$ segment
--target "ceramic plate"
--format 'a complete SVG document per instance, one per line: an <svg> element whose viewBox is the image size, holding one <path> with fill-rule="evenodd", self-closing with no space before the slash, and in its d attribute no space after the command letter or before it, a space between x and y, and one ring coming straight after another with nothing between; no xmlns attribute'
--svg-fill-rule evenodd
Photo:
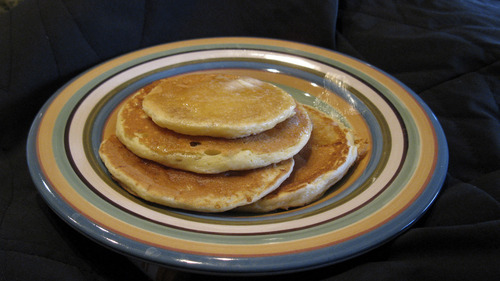
<svg viewBox="0 0 500 281"><path fill-rule="evenodd" d="M448 153L443 131L429 108L412 92L392 77L360 61L332 51L301 44L276 40L249 38L217 38L177 42L136 51L96 66L69 82L50 98L34 120L28 141L27 154L31 173L39 191L52 209L69 224L94 240L123 254L152 263L198 272L240 274L267 274L297 271L328 265L354 257L382 244L408 228L425 212L440 190L447 169ZM111 179L98 155L98 147L103 137L113 133L116 107L135 91L157 79L189 72L220 72L247 75L270 82L288 91L300 102L308 104L337 117L367 144L368 152L341 182L333 186L320 200L302 208L258 215L230 213L210 214L183 211L147 203L128 194Z"/></svg>

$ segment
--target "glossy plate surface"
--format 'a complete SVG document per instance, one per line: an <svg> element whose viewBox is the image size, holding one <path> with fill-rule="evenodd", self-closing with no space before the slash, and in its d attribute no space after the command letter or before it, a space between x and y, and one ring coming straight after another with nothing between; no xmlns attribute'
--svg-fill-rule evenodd
<svg viewBox="0 0 500 281"><path fill-rule="evenodd" d="M416 95L389 75L362 62L335 52L306 45L276 40L249 38L215 38L177 42L141 50L113 59L89 70L66 84L46 103L34 121L27 144L27 155L31 173L38 189L51 208L69 224L94 240L127 255L166 266L207 273L266 274L303 270L335 263L356 256L382 244L411 226L425 211L437 195L444 180L448 161L448 151L443 131L431 111ZM97 151L102 138L114 131L115 108L128 96L138 89L160 78L194 71L235 73L250 76L273 83L287 90L300 102L311 105L333 115L343 115L341 121L355 131L358 137L368 143L368 153L346 176L318 201L306 207L280 212L257 215L231 213L205 214L172 209L148 203L129 195L112 180L100 160Z"/></svg>

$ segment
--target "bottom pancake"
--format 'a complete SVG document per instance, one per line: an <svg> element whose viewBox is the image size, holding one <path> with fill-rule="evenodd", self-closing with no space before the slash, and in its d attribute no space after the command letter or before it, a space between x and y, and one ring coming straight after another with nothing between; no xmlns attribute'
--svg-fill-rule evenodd
<svg viewBox="0 0 500 281"><path fill-rule="evenodd" d="M290 159L258 169L243 171L234 171L217 174L198 174L166 167L151 161L142 159L131 152L113 135L102 142L99 152L100 156L111 175L124 188L134 195L148 201L175 208L204 212L221 212L254 202L276 189L291 173L294 165L294 160Z"/></svg>
<svg viewBox="0 0 500 281"><path fill-rule="evenodd" d="M355 162L358 156L357 149L354 143L354 139L351 133L341 125L327 115L312 107L306 106L308 114L313 123L313 129L309 141L303 149L294 157L295 165L294 170L290 176L280 187L257 202L237 208L237 211L262 213L272 211L278 209L288 209L294 207L299 207L310 203L320 198L330 187L341 179Z"/></svg>

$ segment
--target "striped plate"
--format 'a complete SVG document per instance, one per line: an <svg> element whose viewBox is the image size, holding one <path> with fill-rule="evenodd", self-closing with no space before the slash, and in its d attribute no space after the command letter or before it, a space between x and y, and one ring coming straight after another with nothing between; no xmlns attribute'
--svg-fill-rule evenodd
<svg viewBox="0 0 500 281"><path fill-rule="evenodd" d="M269 274L301 270L332 264L361 254L396 236L417 220L434 200L444 180L448 159L447 145L442 129L431 111L414 93L387 74L357 60L335 52L306 45L284 41L250 38L216 38L177 42L140 50L111 60L91 69L69 82L51 97L34 120L28 139L27 154L31 173L39 191L50 206L70 225L102 244L130 256L153 263L197 272L241 274ZM318 201L306 207L280 212L256 215L230 213L208 214L182 211L151 204L129 195L112 180L100 160L97 152L101 139L114 131L115 109L125 98L138 89L160 78L194 71L199 72L222 72L246 75L271 82L287 90L300 102L311 105L333 115L343 115L342 122L353 129L360 138L368 142L369 151L347 176Z"/></svg>

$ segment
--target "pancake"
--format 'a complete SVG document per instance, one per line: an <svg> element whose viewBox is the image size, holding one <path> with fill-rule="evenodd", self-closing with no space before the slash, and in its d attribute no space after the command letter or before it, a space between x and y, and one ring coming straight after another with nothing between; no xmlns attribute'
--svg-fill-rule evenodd
<svg viewBox="0 0 500 281"><path fill-rule="evenodd" d="M357 150L352 133L326 114L316 109L306 106L308 113L313 123L314 128L310 139L308 143L294 158L295 162L295 166L294 170L290 176L280 187L257 202L237 208L238 211L251 212L267 212L278 209L287 209L302 206L310 203L320 198L330 187L341 179L355 162L358 156Z"/></svg>
<svg viewBox="0 0 500 281"><path fill-rule="evenodd" d="M154 161L169 167L200 173L218 173L233 170L244 170L262 167L291 158L305 146L311 134L312 124L305 109L299 104L295 107L293 116L278 124L273 128L256 135L240 138L232 139L185 135L158 126L142 111L142 101L152 87L142 88L124 103L117 116L116 134L122 143L134 153L140 157Z"/></svg>
<svg viewBox="0 0 500 281"><path fill-rule="evenodd" d="M293 115L296 104L292 96L280 88L269 83L249 77L225 74L188 74L162 79L143 100L143 108L156 124L182 134L230 138L238 138L260 133L271 128Z"/></svg>
<svg viewBox="0 0 500 281"><path fill-rule="evenodd" d="M121 186L132 194L148 201L176 208L202 212L220 212L229 210L235 207L254 202L278 187L291 173L294 163L293 158L263 168L245 171L235 171L219 174L198 174L170 168L164 166L151 161L142 159L131 152L113 135L102 142L99 152L100 156L111 175Z"/></svg>

